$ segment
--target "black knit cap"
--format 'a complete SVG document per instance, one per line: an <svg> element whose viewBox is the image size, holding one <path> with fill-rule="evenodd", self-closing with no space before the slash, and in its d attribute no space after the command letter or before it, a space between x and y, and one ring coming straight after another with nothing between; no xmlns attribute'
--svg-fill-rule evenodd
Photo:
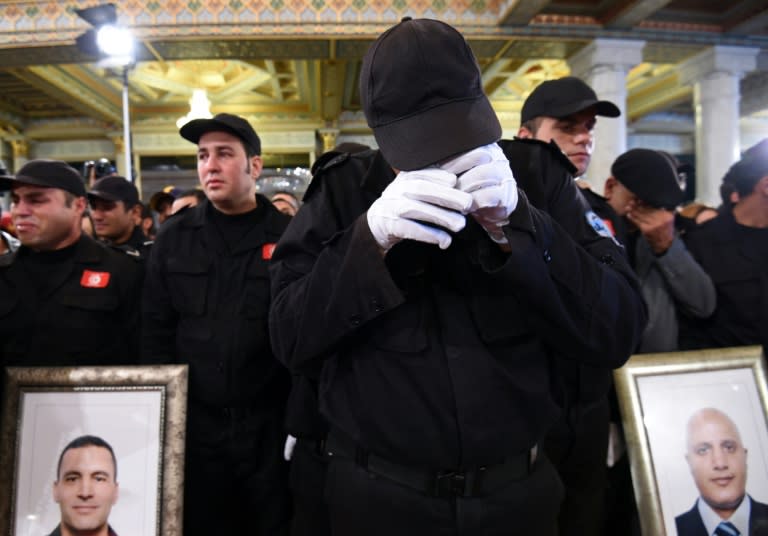
<svg viewBox="0 0 768 536"><path fill-rule="evenodd" d="M227 132L241 139L246 146L256 155L261 155L261 144L260 139L251 125L247 120L239 116L225 113L220 113L209 119L195 119L182 126L180 130L180 135L184 138L193 143L198 144L201 136L207 132L220 131Z"/></svg>
<svg viewBox="0 0 768 536"><path fill-rule="evenodd" d="M16 184L25 184L51 188L56 188L64 190L78 197L86 195L85 186L79 172L63 161L40 159L36 159L28 162L21 167L15 176L0 176L0 189L5 190L9 189Z"/></svg>
<svg viewBox="0 0 768 536"><path fill-rule="evenodd" d="M453 156L499 140L501 136L501 126L483 90L481 75L477 62L467 42L456 29L440 21L406 17L402 21L379 36L364 56L360 78L360 91L363 108L368 124L372 128L379 147L389 164L400 170L420 169Z"/></svg>
<svg viewBox="0 0 768 536"><path fill-rule="evenodd" d="M669 158L658 151L647 149L632 149L622 154L616 159L611 167L611 174L623 185L645 203L656 208L674 209L684 201L684 191L678 179L678 172Z"/></svg>
<svg viewBox="0 0 768 536"><path fill-rule="evenodd" d="M96 181L87 195L89 200L96 198L111 201L123 201L127 207L131 207L139 203L139 195L136 186L123 177L119 176L109 176Z"/></svg>
<svg viewBox="0 0 768 536"><path fill-rule="evenodd" d="M610 117L618 117L621 113L618 107L612 102L598 99L593 89L578 77L569 76L554 80L550 80L543 82L536 87L524 102L521 112L521 122L525 122L531 119L543 116L560 119L591 107L595 108L596 115Z"/></svg>

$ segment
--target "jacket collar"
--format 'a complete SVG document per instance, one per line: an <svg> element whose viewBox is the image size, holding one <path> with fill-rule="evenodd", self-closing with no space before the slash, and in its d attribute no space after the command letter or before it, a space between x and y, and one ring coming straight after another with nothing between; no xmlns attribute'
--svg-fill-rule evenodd
<svg viewBox="0 0 768 536"><path fill-rule="evenodd" d="M396 174L392 167L385 159L381 151L377 150L372 161L365 174L361 182L361 186L364 190L376 195L378 197L383 191L394 179Z"/></svg>

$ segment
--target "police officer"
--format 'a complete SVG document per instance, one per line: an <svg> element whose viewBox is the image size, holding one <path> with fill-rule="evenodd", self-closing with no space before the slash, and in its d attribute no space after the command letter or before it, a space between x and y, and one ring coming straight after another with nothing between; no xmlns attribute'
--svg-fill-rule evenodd
<svg viewBox="0 0 768 536"><path fill-rule="evenodd" d="M150 363L188 363L190 367L185 490L185 535L237 534L276 535L287 533L290 511L286 463L283 459L285 407L289 383L288 373L273 356L267 328L270 288L267 267L275 245L291 218L279 212L265 197L256 194L255 180L262 170L261 141L247 120L237 116L220 113L213 118L193 120L180 129L181 136L197 145L198 176L207 198L195 207L184 208L162 225L148 261L143 318L144 358Z"/></svg>
<svg viewBox="0 0 768 536"><path fill-rule="evenodd" d="M598 534L602 524L609 423L608 393L611 385L611 368L576 362L564 355L555 362L563 378L561 400L564 411L542 445L554 463L565 486L565 496L560 514L560 535ZM575 177L583 176L588 170L594 146L593 132L598 116L612 118L620 116L620 110L614 103L599 99L593 89L579 78L570 76L544 82L538 85L525 101L521 110L521 125L518 132L519 139L551 143L572 164ZM608 236L611 232L593 212L589 221L601 233Z"/></svg>
<svg viewBox="0 0 768 536"><path fill-rule="evenodd" d="M629 275L613 268L622 262L606 250L602 264L517 189L509 161L497 143L502 129L482 89L480 71L467 43L456 30L438 21L406 19L379 37L364 58L360 81L364 111L381 150L333 158L313 179L304 204L278 245L272 270L274 300L269 321L276 353L293 371L319 379L320 409L331 425L326 446L330 461L325 488L333 534L495 534L522 533L554 534L561 489L558 477L536 446L559 412L552 388L551 359L558 352L609 366L623 363L637 339L645 312ZM570 176L548 191L573 224L588 229L583 206ZM591 232L594 244L611 242Z"/></svg>
<svg viewBox="0 0 768 536"><path fill-rule="evenodd" d="M79 173L64 162L49 160L32 160L25 164L14 177L1 177L0 187L11 190L11 215L22 245L16 252L0 258L0 357L5 365L26 366L58 366L134 364L138 362L139 299L141 288L141 266L134 260L96 242L81 231L81 216L86 207L85 188Z"/></svg>
<svg viewBox="0 0 768 536"><path fill-rule="evenodd" d="M141 225L136 224L141 221L142 213L142 205L139 199L138 191L134 184L123 177L113 175L97 180L87 195L90 205L92 219L96 236L108 244L134 257L144 258L148 256L152 243L143 232Z"/></svg>

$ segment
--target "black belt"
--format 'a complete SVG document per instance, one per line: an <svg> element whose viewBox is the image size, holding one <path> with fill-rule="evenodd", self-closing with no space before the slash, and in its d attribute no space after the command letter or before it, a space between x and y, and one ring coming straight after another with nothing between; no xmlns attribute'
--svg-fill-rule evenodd
<svg viewBox="0 0 768 536"><path fill-rule="evenodd" d="M326 444L326 449L329 457L337 456L354 460L360 466L374 474L433 497L474 497L490 494L504 487L511 482L521 479L529 475L537 454L537 447L511 457L501 463L463 471L451 470L441 470L437 471L399 464L383 458L360 447L351 440L340 433L333 431L329 434Z"/></svg>

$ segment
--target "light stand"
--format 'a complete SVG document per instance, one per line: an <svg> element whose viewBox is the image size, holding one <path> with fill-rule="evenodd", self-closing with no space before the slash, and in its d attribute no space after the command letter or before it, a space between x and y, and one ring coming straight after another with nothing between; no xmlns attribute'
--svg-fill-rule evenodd
<svg viewBox="0 0 768 536"><path fill-rule="evenodd" d="M132 149L129 106L128 83L128 74L130 69L134 64L134 43L133 38L128 30L116 25L117 19L116 5L110 3L82 9L75 9L76 14L94 27L76 38L76 43L79 49L86 54L100 58L98 65L102 67L120 68L122 76L122 107L123 129L125 156L125 171L126 179L133 182L132 163Z"/></svg>
<svg viewBox="0 0 768 536"><path fill-rule="evenodd" d="M125 173L126 177L130 182L134 181L132 170L132 145L130 123L129 96L128 93L129 88L128 83L128 76L129 66L125 65L122 71L122 100L123 122L124 149L125 157Z"/></svg>

